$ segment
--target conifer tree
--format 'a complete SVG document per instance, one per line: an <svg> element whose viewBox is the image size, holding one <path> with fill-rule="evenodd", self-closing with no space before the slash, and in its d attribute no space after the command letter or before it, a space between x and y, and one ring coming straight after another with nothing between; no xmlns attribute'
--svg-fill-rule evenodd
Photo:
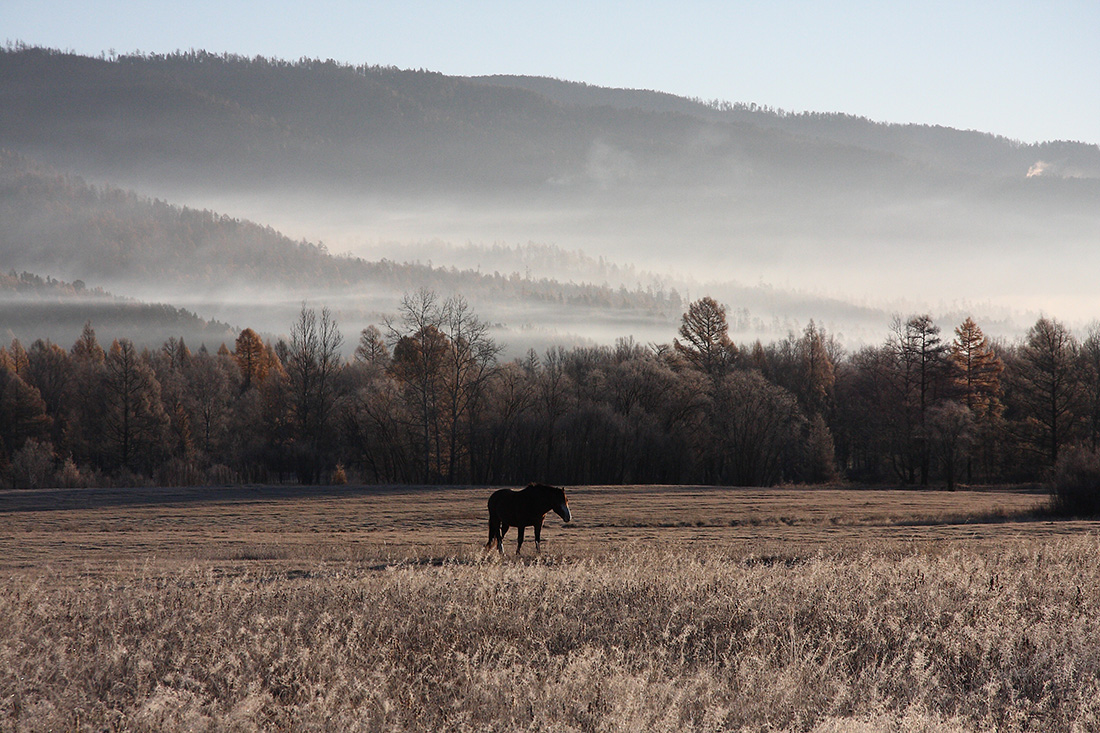
<svg viewBox="0 0 1100 733"><path fill-rule="evenodd" d="M1080 360L1086 412L1088 421L1089 446L1094 453L1100 448L1100 323L1092 323L1087 336L1081 347Z"/></svg>
<svg viewBox="0 0 1100 733"><path fill-rule="evenodd" d="M371 325L361 331L359 343L355 351L354 357L356 361L364 364L369 367L384 368L388 365L390 355L380 330L375 325Z"/></svg>
<svg viewBox="0 0 1100 733"><path fill-rule="evenodd" d="M26 351L19 340L16 338L12 338L8 351L13 371L21 377L26 378L29 363L29 359Z"/></svg>
<svg viewBox="0 0 1100 733"><path fill-rule="evenodd" d="M105 362L106 437L113 450L117 463L123 467L138 470L151 467L152 459L164 450L169 421L161 402L160 386L151 367L140 357L132 342L127 339L114 341Z"/></svg>
<svg viewBox="0 0 1100 733"><path fill-rule="evenodd" d="M950 358L954 367L951 376L952 394L973 413L978 421L999 417L1003 413L1004 407L1001 401L1002 389L1000 380L1004 367L1003 361L995 353L989 340L973 320L969 317L955 329L956 338L951 345Z"/></svg>
<svg viewBox="0 0 1100 733"><path fill-rule="evenodd" d="M685 358L690 365L717 380L729 372L738 356L737 348L729 338L726 309L711 297L707 296L690 304L687 312L683 314L679 334L685 340L674 339L674 349Z"/></svg>
<svg viewBox="0 0 1100 733"><path fill-rule="evenodd" d="M1079 344L1068 329L1058 321L1042 316L1029 331L1026 340L1019 353L1019 363L1016 372L1016 392L1024 419L1025 426L1030 427L1033 446L1052 467L1057 461L1061 449L1072 437L1077 419L1081 390L1078 368Z"/></svg>
<svg viewBox="0 0 1100 733"><path fill-rule="evenodd" d="M994 350L990 341L974 321L969 317L955 328L955 340L951 343L950 359L953 365L950 389L952 397L967 408L972 414L974 437L973 446L988 477L993 471L1004 407L1001 397L1003 393L1001 379L1005 364ZM966 457L966 481L971 482L974 476L974 461L969 453Z"/></svg>
<svg viewBox="0 0 1100 733"><path fill-rule="evenodd" d="M79 361L89 363L102 364L105 358L105 353L98 343L96 337L95 331L92 327L91 322L87 321L84 326L81 335L74 344L71 350L72 356Z"/></svg>
<svg viewBox="0 0 1100 733"><path fill-rule="evenodd" d="M835 379L834 365L827 346L828 339L824 331L816 326L815 322L811 320L805 330L802 337L797 343L797 354L799 358L799 373L797 381L797 391L808 414L824 414L831 400Z"/></svg>
<svg viewBox="0 0 1100 733"><path fill-rule="evenodd" d="M234 355L241 374L241 390L245 391L255 383L262 382L266 375L267 367L267 360L265 356L265 347L259 336L250 328L245 328L236 339Z"/></svg>
<svg viewBox="0 0 1100 733"><path fill-rule="evenodd" d="M105 424L106 408L104 382L106 354L98 342L90 320L84 326L81 334L70 350L73 371L69 403L66 408L64 444L77 463L103 469L107 463L107 429Z"/></svg>
<svg viewBox="0 0 1100 733"><path fill-rule="evenodd" d="M49 429L50 419L46 411L46 405L37 389L29 385L13 370L0 365L0 465L6 462L28 439L43 437Z"/></svg>
<svg viewBox="0 0 1100 733"><path fill-rule="evenodd" d="M70 355L64 350L51 342L38 339L32 345L28 353L28 367L25 379L28 383L37 388L46 404L48 413L53 421L52 441L56 444L60 442L65 423L63 412L70 393L73 375Z"/></svg>

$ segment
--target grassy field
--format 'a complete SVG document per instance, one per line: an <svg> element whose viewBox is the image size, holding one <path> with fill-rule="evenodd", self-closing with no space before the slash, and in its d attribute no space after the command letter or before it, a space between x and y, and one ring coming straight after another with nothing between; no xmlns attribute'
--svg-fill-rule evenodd
<svg viewBox="0 0 1100 733"><path fill-rule="evenodd" d="M1049 520L1040 512L1046 496L1019 491L935 492L806 489L742 490L705 487L578 487L569 489L572 524L548 517L542 553L514 557L514 529L502 557L482 549L487 536L484 488L264 488L0 492L0 730L914 730L1098 730L1100 720L1100 524Z"/></svg>

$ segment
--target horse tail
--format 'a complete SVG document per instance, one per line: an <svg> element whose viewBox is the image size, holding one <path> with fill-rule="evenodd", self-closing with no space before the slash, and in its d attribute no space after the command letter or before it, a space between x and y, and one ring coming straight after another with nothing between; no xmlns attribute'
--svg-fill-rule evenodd
<svg viewBox="0 0 1100 733"><path fill-rule="evenodd" d="M490 508L489 513L489 538L485 549L491 549L495 540L498 544L502 541L502 537L500 529L500 519L494 511Z"/></svg>

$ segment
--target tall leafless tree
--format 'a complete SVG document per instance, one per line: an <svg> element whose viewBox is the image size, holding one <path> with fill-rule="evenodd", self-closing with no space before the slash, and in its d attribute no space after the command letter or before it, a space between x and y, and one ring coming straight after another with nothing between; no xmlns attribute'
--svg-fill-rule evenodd
<svg viewBox="0 0 1100 733"><path fill-rule="evenodd" d="M337 375L342 365L340 350L343 340L335 320L328 308L323 308L319 318L316 311L303 305L297 321L292 327L286 367L289 380L292 418L296 431L299 479L306 483L319 480L329 439L336 402L339 395Z"/></svg>

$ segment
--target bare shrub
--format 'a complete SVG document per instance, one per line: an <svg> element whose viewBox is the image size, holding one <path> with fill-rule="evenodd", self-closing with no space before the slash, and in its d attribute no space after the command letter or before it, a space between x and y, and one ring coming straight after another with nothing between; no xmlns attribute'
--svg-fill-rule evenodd
<svg viewBox="0 0 1100 733"><path fill-rule="evenodd" d="M29 438L19 450L14 453L9 470L11 487L18 489L36 489L45 487L49 484L53 474L54 454L52 444L47 441L41 442L34 438Z"/></svg>
<svg viewBox="0 0 1100 733"><path fill-rule="evenodd" d="M240 477L238 473L229 467L223 464L217 464L208 468L205 473L205 481L206 485L227 486L235 485L240 483Z"/></svg>
<svg viewBox="0 0 1100 733"><path fill-rule="evenodd" d="M1052 499L1052 508L1057 514L1086 516L1094 516L1100 514L1100 454L1083 447L1076 447L1063 451L1055 465L1050 478L1050 488Z"/></svg>
<svg viewBox="0 0 1100 733"><path fill-rule="evenodd" d="M114 475L103 479L104 483L109 486L117 487L136 488L146 488L155 484L149 477L124 467Z"/></svg>
<svg viewBox="0 0 1100 733"><path fill-rule="evenodd" d="M57 486L63 488L82 488L88 486L88 479L80 470L73 460L71 456L64 459L57 471L56 478Z"/></svg>
<svg viewBox="0 0 1100 733"><path fill-rule="evenodd" d="M162 486L190 486L201 485L205 478L205 472L196 465L195 461L185 457L174 457L159 466L156 472L156 483Z"/></svg>

